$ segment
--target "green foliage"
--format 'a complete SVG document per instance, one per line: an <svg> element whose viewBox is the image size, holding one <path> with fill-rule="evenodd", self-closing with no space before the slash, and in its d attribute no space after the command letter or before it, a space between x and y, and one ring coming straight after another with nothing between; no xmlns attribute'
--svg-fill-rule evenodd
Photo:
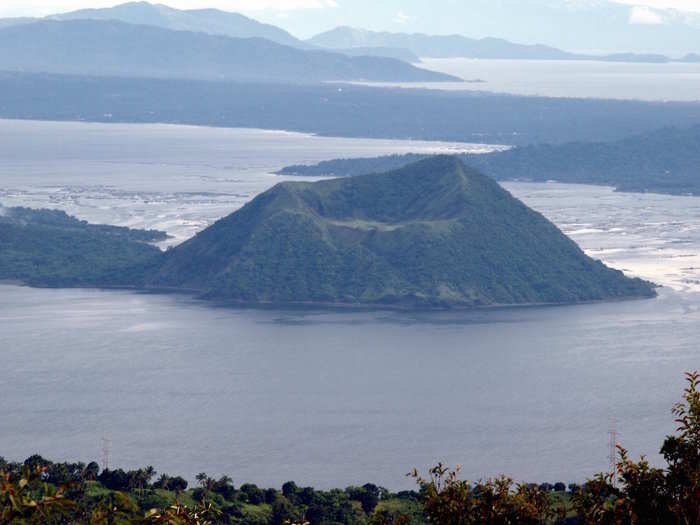
<svg viewBox="0 0 700 525"><path fill-rule="evenodd" d="M465 525L489 523L494 525L519 524L531 524L535 525L553 523L564 518L566 509L555 507L548 493L541 491L538 487L521 484L514 487L513 480L503 477L473 484L459 478L459 468L452 470L440 464L429 471L429 478L422 478L416 471L412 474L421 488L421 494L428 523L439 525Z"/></svg>
<svg viewBox="0 0 700 525"><path fill-rule="evenodd" d="M164 232L138 230L109 226L91 225L71 217L60 211L19 208L2 208L0 212L0 280L16 280L39 286L84 286L88 285L117 286L133 286L142 281L144 269L160 257L160 250L148 243L166 238Z"/></svg>
<svg viewBox="0 0 700 525"><path fill-rule="evenodd" d="M57 487L44 480L44 468L40 466L24 466L20 473L0 472L0 525L38 525L60 523L77 509L77 504L65 497L66 487Z"/></svg>
<svg viewBox="0 0 700 525"><path fill-rule="evenodd" d="M265 303L324 303L358 305L364 304L433 307L456 306L469 307L518 304L567 303L654 295L651 284L628 278L590 258L540 214L529 209L488 178L468 168L453 157L437 156L389 173L310 183L282 183L261 195L241 209L166 254L162 266L150 285L202 291L208 297L219 301Z"/></svg>

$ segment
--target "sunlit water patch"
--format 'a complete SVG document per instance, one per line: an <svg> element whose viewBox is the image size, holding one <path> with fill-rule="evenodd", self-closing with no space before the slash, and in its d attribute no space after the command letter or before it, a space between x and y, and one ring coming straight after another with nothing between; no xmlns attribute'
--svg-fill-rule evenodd
<svg viewBox="0 0 700 525"><path fill-rule="evenodd" d="M618 99L658 101L700 101L700 63L636 63L552 60L518 60L453 58L443 59L426 58L421 62L421 67L471 80L467 82L397 83L364 83L377 86L400 87L408 89L425 88L438 90L481 91L531 96Z"/></svg>
<svg viewBox="0 0 700 525"><path fill-rule="evenodd" d="M505 183L505 187L524 202L542 213L556 224L591 256L625 272L677 290L700 291L700 198L651 194L618 193L611 188L580 185L557 184Z"/></svg>

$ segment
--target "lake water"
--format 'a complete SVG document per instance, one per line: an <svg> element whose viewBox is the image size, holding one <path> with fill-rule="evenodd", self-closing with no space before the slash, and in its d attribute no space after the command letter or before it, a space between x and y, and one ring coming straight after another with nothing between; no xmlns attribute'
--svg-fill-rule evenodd
<svg viewBox="0 0 700 525"><path fill-rule="evenodd" d="M404 473L440 461L462 465L471 479L505 472L522 480L577 482L607 467L608 431L614 418L622 443L634 453L655 456L664 435L674 430L670 409L683 388L682 373L700 365L700 198L615 193L607 187L513 183L505 188L549 217L593 255L614 266L665 285L658 299L582 306L469 312L419 313L217 309L187 297L90 290L41 290L5 285L0 290L0 455L18 460L36 452L58 460L99 460L104 436L111 437L110 463L127 468L152 464L160 471L192 477L201 471L275 487L289 479L323 488L372 481L394 489L413 486ZM0 204L60 207L87 219L167 229L180 240L281 179L268 173L290 162L420 148L456 149L474 146L324 139L286 133L160 126L128 126L0 122Z"/></svg>
<svg viewBox="0 0 700 525"><path fill-rule="evenodd" d="M426 153L485 152L498 147L473 144L375 139L339 139L292 132L165 125L101 124L62 122L9 121L0 119L0 204L57 208L92 222L162 229L172 234L171 244L182 241L242 205L254 196L286 178L271 173L291 163L311 163L339 157L360 157L417 151Z"/></svg>
<svg viewBox="0 0 700 525"><path fill-rule="evenodd" d="M680 101L700 101L700 63L676 63L656 64L583 61L519 60L488 60L459 58L449 59L428 59L422 61L421 67L457 76L469 80L480 80L484 82L469 83L374 84L379 85L396 85L409 88L425 87L435 89L484 91L522 95L561 97Z"/></svg>

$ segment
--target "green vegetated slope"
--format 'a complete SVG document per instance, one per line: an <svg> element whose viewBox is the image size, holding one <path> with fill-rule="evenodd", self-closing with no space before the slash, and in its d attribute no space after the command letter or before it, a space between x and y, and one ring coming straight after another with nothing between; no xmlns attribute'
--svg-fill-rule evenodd
<svg viewBox="0 0 700 525"><path fill-rule="evenodd" d="M64 212L52 210L32 210L25 208L0 208L0 280L15 280L38 286L135 285L141 280L144 269L160 256L161 250L147 243L166 239L165 233L156 231L133 230L114 226L91 225L68 216Z"/></svg>
<svg viewBox="0 0 700 525"><path fill-rule="evenodd" d="M147 282L149 286L179 288L198 291L209 298L233 302L375 304L410 306L481 306L523 304L566 303L654 295L651 284L630 278L591 259L539 213L532 211L487 177L467 167L454 157L438 156L389 173L309 183L283 183L257 197L252 202L166 254L158 273Z"/></svg>

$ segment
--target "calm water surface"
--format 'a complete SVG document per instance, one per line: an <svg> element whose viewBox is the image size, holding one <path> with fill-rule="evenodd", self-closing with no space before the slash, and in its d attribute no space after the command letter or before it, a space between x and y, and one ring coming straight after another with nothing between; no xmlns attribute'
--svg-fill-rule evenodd
<svg viewBox="0 0 700 525"><path fill-rule="evenodd" d="M458 76L465 79L482 81L477 83L450 83L382 84L402 86L408 88L426 87L435 89L484 91L532 96L621 99L678 101L700 101L700 63L678 63L656 64L585 61L513 60L490 60L455 58L451 59L423 59L421 67Z"/></svg>
<svg viewBox="0 0 700 525"><path fill-rule="evenodd" d="M393 488L411 487L404 473L440 461L462 465L471 479L506 472L521 480L580 481L607 466L607 432L614 417L623 443L635 454L655 454L664 435L673 430L670 408L680 395L683 371L700 367L700 260L700 199L616 193L607 188L553 184L506 184L507 189L549 217L593 255L631 274L653 279L664 285L659 299L572 307L436 313L239 310L214 308L185 297L88 290L42 290L0 285L0 456L21 459L37 451L55 459L99 459L103 436L111 436L111 464L130 468L152 463L159 471L191 477L201 471L276 486L289 479L323 488L372 481ZM179 239L217 219L280 179L268 174L285 163L405 148L460 148L472 146L392 143L317 139L302 135L236 130L228 135L200 128L26 124L24 141L0 122L0 204L61 207L86 219L167 229ZM26 137L42 142L39 150Z"/></svg>

